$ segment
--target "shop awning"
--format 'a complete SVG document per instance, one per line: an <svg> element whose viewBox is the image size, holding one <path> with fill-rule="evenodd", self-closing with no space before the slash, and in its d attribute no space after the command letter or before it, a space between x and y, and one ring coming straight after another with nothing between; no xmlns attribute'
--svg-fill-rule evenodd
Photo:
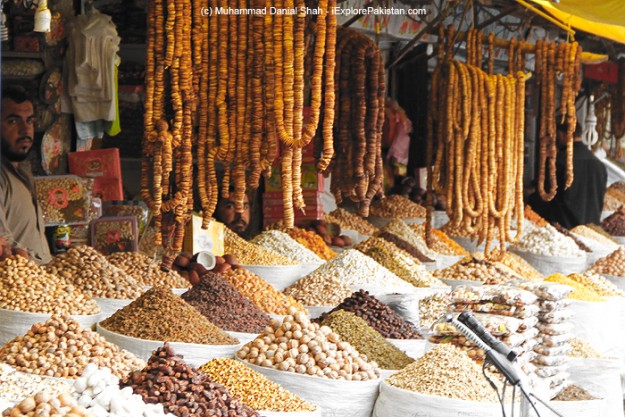
<svg viewBox="0 0 625 417"><path fill-rule="evenodd" d="M608 0L598 1L580 0L561 0L557 3L545 0L530 0L543 7L544 10L566 25L570 25L573 28L621 43L625 44L625 1L621 0Z"/></svg>

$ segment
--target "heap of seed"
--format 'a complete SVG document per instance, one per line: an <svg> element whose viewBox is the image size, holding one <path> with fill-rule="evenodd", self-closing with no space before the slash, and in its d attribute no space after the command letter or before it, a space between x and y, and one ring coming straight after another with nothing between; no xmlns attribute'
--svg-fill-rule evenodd
<svg viewBox="0 0 625 417"><path fill-rule="evenodd" d="M331 311L323 314L319 317L319 321L323 321L328 315L336 311L341 310L353 313L357 316L365 320L368 325L380 333L384 338L393 339L419 339L421 338L416 329L388 306L382 303L366 291L360 290L354 293Z"/></svg>
<svg viewBox="0 0 625 417"><path fill-rule="evenodd" d="M304 306L293 298L282 293L270 284L257 275L243 268L229 269L223 273L223 277L229 281L241 294L249 299L259 308L263 311L269 314L282 315L286 315L290 307L294 307L299 311L305 311Z"/></svg>
<svg viewBox="0 0 625 417"><path fill-rule="evenodd" d="M56 255L45 267L49 273L62 277L91 297L95 297L119 299L134 299L141 295L143 288L137 281L125 272L108 262L106 257L93 248L88 246L71 247L67 252Z"/></svg>
<svg viewBox="0 0 625 417"><path fill-rule="evenodd" d="M295 265L297 262L281 254L274 251L246 241L228 228L224 228L224 252L233 256L243 265Z"/></svg>
<svg viewBox="0 0 625 417"><path fill-rule="evenodd" d="M284 294L293 298L306 306L333 306L339 304L344 298L348 297L352 294L352 290L350 289L338 279L330 275L319 274L314 276L307 276L302 278L283 290Z"/></svg>
<svg viewBox="0 0 625 417"><path fill-rule="evenodd" d="M231 417L258 417L258 413L241 403L240 399L231 395L223 386L214 382L209 378L184 362L183 357L174 353L166 342L163 347L157 348L149 359L147 366L140 371L134 372L125 380L121 382L120 387L131 386L135 394L139 394L147 404L161 403L165 411L180 417L226 416Z"/></svg>
<svg viewBox="0 0 625 417"><path fill-rule="evenodd" d="M347 342L357 349L361 354L365 354L368 359L374 361L379 365L381 369L394 370L401 369L415 361L385 339L382 335L370 326L364 320L353 313L342 310L338 310L333 312L325 317L321 324L330 327L342 340Z"/></svg>
<svg viewBox="0 0 625 417"><path fill-rule="evenodd" d="M564 275L556 273L549 276L544 279L545 282L550 282L562 284L572 287L575 290L569 294L567 298L583 301L592 302L602 302L606 300L600 296L600 295L590 288L581 283L570 278Z"/></svg>
<svg viewBox="0 0 625 417"><path fill-rule="evenodd" d="M442 292L424 298L419 301L419 327L424 328L429 328L443 315L448 311L451 303L449 294Z"/></svg>
<svg viewBox="0 0 625 417"><path fill-rule="evenodd" d="M544 218L537 213L528 205L526 205L523 212L524 214L524 218L531 222L532 226L542 227L546 226L548 223Z"/></svg>
<svg viewBox="0 0 625 417"><path fill-rule="evenodd" d="M316 254L292 238L286 233L276 230L269 230L261 233L251 240L252 243L281 254L299 263L323 263L324 261Z"/></svg>
<svg viewBox="0 0 625 417"><path fill-rule="evenodd" d="M354 249L348 249L312 272L309 276L330 275L335 277L345 284L351 286L367 286L391 288L401 290L412 291L414 287L391 272L387 269L359 251Z"/></svg>
<svg viewBox="0 0 625 417"><path fill-rule="evenodd" d="M405 240L394 234L386 231L381 231L376 234L376 237L381 238L391 243L400 249L406 252L412 257L420 262L429 263L433 262L435 260L425 255L417 248Z"/></svg>
<svg viewBox="0 0 625 417"><path fill-rule="evenodd" d="M324 241L322 237L315 232L295 227L286 230L289 236L316 254L325 261L335 258L336 254Z"/></svg>
<svg viewBox="0 0 625 417"><path fill-rule="evenodd" d="M487 281L492 284L497 284L521 278L519 276L513 275L490 262L474 258L468 261L459 262L447 268L433 272L434 277L441 279L478 281L483 283Z"/></svg>
<svg viewBox="0 0 625 417"><path fill-rule="evenodd" d="M386 382L393 386L423 394L471 401L492 403L497 402L497 396L482 374L481 367L471 360L466 354L456 347L449 344L439 344L434 347L414 363L386 379Z"/></svg>
<svg viewBox="0 0 625 417"><path fill-rule="evenodd" d="M386 197L371 204L370 211L370 215L373 216L389 218L425 218L427 213L424 207L401 195L395 194Z"/></svg>
<svg viewBox="0 0 625 417"><path fill-rule="evenodd" d="M591 271L587 271L582 274L571 274L567 277L577 282L594 291L601 296L610 297L612 296L625 297L625 293L614 284L601 275L598 274Z"/></svg>
<svg viewBox="0 0 625 417"><path fill-rule="evenodd" d="M570 385L560 392L557 396L553 398L553 401L585 401L598 399L589 393L583 388L576 385Z"/></svg>
<svg viewBox="0 0 625 417"><path fill-rule="evenodd" d="M576 337L569 340L568 342L571 346L571 350L568 354L568 356L577 358L592 359L605 359L600 353L595 350L591 344L584 340Z"/></svg>
<svg viewBox="0 0 625 417"><path fill-rule="evenodd" d="M372 237L354 247L371 258L405 281L416 287L426 287L445 286L443 282L433 277L420 262L390 242L378 237Z"/></svg>
<svg viewBox="0 0 625 417"><path fill-rule="evenodd" d="M44 390L50 394L55 396L65 392L69 392L71 388L71 384L64 380L60 380L45 378L37 375L19 372L7 364L0 363L0 398L13 402L21 401L23 398L34 395L38 392Z"/></svg>
<svg viewBox="0 0 625 417"><path fill-rule="evenodd" d="M588 226L583 225L579 225L570 230L572 232L586 238L591 239L602 244L606 246L612 246L616 245L616 242L604 234L600 233L594 229Z"/></svg>
<svg viewBox="0 0 625 417"><path fill-rule="evenodd" d="M0 348L0 360L14 367L19 371L43 376L73 378L79 377L88 363L94 363L101 367L108 367L117 377L123 377L131 371L143 367L145 363L132 354L107 341L97 333L83 328L68 316L53 316L44 323L37 323L23 336L16 337Z"/></svg>
<svg viewBox="0 0 625 417"><path fill-rule="evenodd" d="M115 266L121 269L131 276L142 286L165 286L173 288L186 288L190 287L190 283L173 269L167 272L161 270L160 263L156 261L152 258L140 252L118 252L107 256L107 260Z"/></svg>
<svg viewBox="0 0 625 417"><path fill-rule="evenodd" d="M613 211L617 210L625 204L625 192L611 186L607 188L604 196L603 207L603 211Z"/></svg>
<svg viewBox="0 0 625 417"><path fill-rule="evenodd" d="M594 250L587 246L584 242L579 239L572 233L567 229L555 221L552 225L558 232L570 238L575 242L579 249L585 252L590 253Z"/></svg>
<svg viewBox="0 0 625 417"><path fill-rule="evenodd" d="M0 309L13 310L32 313L52 314L87 315L100 313L100 309L95 302L88 296L62 278L49 273L32 261L20 256L6 258L0 264Z"/></svg>
<svg viewBox="0 0 625 417"><path fill-rule="evenodd" d="M423 238L419 235L409 226L403 221L399 219L393 219L382 228L381 231L387 232L397 236L416 248L424 255L431 259L435 259L438 254L434 251L428 248L427 244Z"/></svg>
<svg viewBox="0 0 625 417"><path fill-rule="evenodd" d="M378 228L363 218L342 208L338 208L330 213L323 214L325 219L328 223L334 223L339 225L343 229L354 230L363 235L370 236L374 234L378 231Z"/></svg>
<svg viewBox="0 0 625 417"><path fill-rule="evenodd" d="M529 252L535 254L548 256L577 257L583 257L585 254L577 245L574 240L560 233L552 226L548 224L546 226L538 228L533 228L523 233L515 244L514 247L520 250Z"/></svg>
<svg viewBox="0 0 625 417"><path fill-rule="evenodd" d="M170 288L162 287L153 287L136 300L117 312L99 324L105 329L128 336L146 340L216 345L228 345L237 344L238 341L213 324L196 309L171 292Z"/></svg>
<svg viewBox="0 0 625 417"><path fill-rule="evenodd" d="M218 274L209 272L200 277L200 282L180 297L195 308L213 323L222 329L230 331L249 333L259 333L270 323L271 318L257 307L253 302L246 298L228 281Z"/></svg>
<svg viewBox="0 0 625 417"><path fill-rule="evenodd" d="M430 249L442 255L451 256L466 256L470 254L443 231L438 229L432 228L432 242L427 242ZM425 241L426 241L426 232L424 224L417 223L409 225L413 231Z"/></svg>
<svg viewBox="0 0 625 417"><path fill-rule="evenodd" d="M542 274L541 274L523 258L515 254L508 251L503 251L499 249L492 250L487 259L489 261L499 263L509 268L517 274L526 279L532 280L536 279L538 280L543 278Z"/></svg>
<svg viewBox="0 0 625 417"><path fill-rule="evenodd" d="M255 365L291 372L332 379L339 379L352 381L371 380L379 377L379 368L375 362L370 362L347 342L341 340L339 336L326 326L320 326L316 323L311 323L304 313L291 309L281 324L275 321L261 334L254 340L243 346L237 353L237 357Z"/></svg>
<svg viewBox="0 0 625 417"><path fill-rule="evenodd" d="M270 380L260 373L253 370L242 362L227 358L216 358L200 367L199 371L207 375L209 379L224 386L230 394L240 399L242 403L253 409L274 412L289 412L293 413L314 411L318 408L283 388L278 384Z"/></svg>
<svg viewBox="0 0 625 417"><path fill-rule="evenodd" d="M625 277L625 248L621 246L616 250L607 256L596 261L594 265L590 269L591 272L608 275L616 276L621 277Z"/></svg>

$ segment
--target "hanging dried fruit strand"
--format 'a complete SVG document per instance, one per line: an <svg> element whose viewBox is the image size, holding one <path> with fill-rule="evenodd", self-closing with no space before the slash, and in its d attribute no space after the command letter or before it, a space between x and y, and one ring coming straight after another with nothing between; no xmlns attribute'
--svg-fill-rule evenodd
<svg viewBox="0 0 625 417"><path fill-rule="evenodd" d="M221 193L233 199L237 210L242 211L246 190L258 187L261 174L268 175L281 143L280 169L284 187L285 225L293 226L293 201L298 208L305 207L301 187L302 147L310 143L318 132L324 137L319 167L325 169L333 156L333 132L335 105L336 16L328 10L336 5L336 0L321 0L318 6L322 12L313 18L303 13L305 0L282 0L277 3L266 0L236 0L237 8L265 9L286 7L298 10L297 14L220 15L209 18L201 16L201 8L228 8L233 3L227 0L205 0L200 4L191 0L168 1L156 0L148 4L147 22L146 91L143 149L141 172L141 195L153 212L156 226L166 233L170 223L164 224L163 213L173 219L173 235L168 239L157 236L155 243L167 245L163 268L168 268L176 254L181 250L185 224L193 207L194 192L202 208L203 227L207 227L218 201L218 165L222 166ZM304 108L307 103L310 109L310 119L304 126ZM307 77L309 73L310 99L305 96ZM312 23L314 37L307 35L306 28ZM310 62L305 59L306 49L312 50ZM193 171L193 160L197 160L197 176ZM322 113L324 122L319 130Z"/></svg>

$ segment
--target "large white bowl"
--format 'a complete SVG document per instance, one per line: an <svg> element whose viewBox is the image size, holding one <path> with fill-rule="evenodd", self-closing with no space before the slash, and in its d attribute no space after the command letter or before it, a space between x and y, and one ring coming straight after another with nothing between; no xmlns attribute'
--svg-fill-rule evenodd
<svg viewBox="0 0 625 417"><path fill-rule="evenodd" d="M5 309L0 309L0 347L10 340L18 336L22 336L29 331L34 324L44 322L51 318L52 314L31 313ZM101 313L90 315L71 316L72 319L79 323L82 328L92 328L101 318Z"/></svg>
<svg viewBox="0 0 625 417"><path fill-rule="evenodd" d="M182 355L186 362L194 366L200 366L209 361L215 358L233 358L235 354L243 345L239 340L239 344L229 345L218 345L196 344L177 342L169 342L169 346L178 354ZM136 356L146 361L151 357L153 351L157 349L163 345L164 341L158 341L135 338L111 331L103 327L98 323L96 329L98 333L108 341L132 353Z"/></svg>
<svg viewBox="0 0 625 417"><path fill-rule="evenodd" d="M323 264L298 264L296 265L277 265L273 266L255 265L241 265L245 268L257 275L270 284L274 286L277 290L281 291L295 282L299 279L307 275Z"/></svg>

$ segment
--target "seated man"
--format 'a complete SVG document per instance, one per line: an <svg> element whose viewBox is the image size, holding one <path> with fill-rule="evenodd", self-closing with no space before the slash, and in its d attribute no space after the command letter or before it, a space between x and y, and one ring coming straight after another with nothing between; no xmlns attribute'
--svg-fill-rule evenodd
<svg viewBox="0 0 625 417"><path fill-rule="evenodd" d="M214 214L215 219L225 224L229 228L240 236L244 237L249 225L250 219L250 208L248 196L245 193L244 200L244 205L242 214L237 212L235 206L235 202L229 198L220 197ZM230 192L233 192L233 187L231 187Z"/></svg>

